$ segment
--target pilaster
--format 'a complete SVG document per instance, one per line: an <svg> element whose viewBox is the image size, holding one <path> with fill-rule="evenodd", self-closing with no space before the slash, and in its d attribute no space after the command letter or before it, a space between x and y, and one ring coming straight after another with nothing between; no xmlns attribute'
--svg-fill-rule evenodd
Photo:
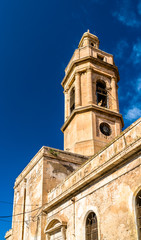
<svg viewBox="0 0 141 240"><path fill-rule="evenodd" d="M68 94L68 90L66 90L64 91L65 103L65 121L66 121L69 115L69 101Z"/></svg>
<svg viewBox="0 0 141 240"><path fill-rule="evenodd" d="M50 240L50 236L48 232L46 235L46 239L49 240Z"/></svg>
<svg viewBox="0 0 141 240"><path fill-rule="evenodd" d="M119 106L118 93L118 85L116 83L116 93L117 105L117 110L119 113Z"/></svg>
<svg viewBox="0 0 141 240"><path fill-rule="evenodd" d="M92 70L93 69L89 68L87 70L87 90L88 104L93 104L93 95L92 80Z"/></svg>
<svg viewBox="0 0 141 240"><path fill-rule="evenodd" d="M65 225L62 225L61 230L62 236L62 240L66 240L66 229Z"/></svg>
<svg viewBox="0 0 141 240"><path fill-rule="evenodd" d="M80 77L80 73L78 72L76 72L75 77L75 107L77 107L81 106L81 92Z"/></svg>
<svg viewBox="0 0 141 240"><path fill-rule="evenodd" d="M116 84L117 86L115 77L113 77L111 78L111 82L112 96L112 110L118 112L117 101L117 89Z"/></svg>

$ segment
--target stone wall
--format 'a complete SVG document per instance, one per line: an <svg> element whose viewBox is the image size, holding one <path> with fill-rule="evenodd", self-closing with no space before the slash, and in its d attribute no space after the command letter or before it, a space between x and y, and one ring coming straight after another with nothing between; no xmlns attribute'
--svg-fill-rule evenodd
<svg viewBox="0 0 141 240"><path fill-rule="evenodd" d="M54 218L67 218L66 240L81 239L85 239L85 230L86 218L89 212L91 211L95 212L97 217L98 223L98 233L99 239L104 240L133 240L137 239L136 219L135 212L134 196L138 188L141 187L140 174L141 176L141 166L140 168L141 160L136 156L133 163L128 164L111 175L102 180L97 182L75 196L75 213L73 212L74 204L71 199L59 205L55 210L51 211L47 214L47 224ZM74 213L75 215L75 225L74 222Z"/></svg>
<svg viewBox="0 0 141 240"><path fill-rule="evenodd" d="M66 232L67 240L80 239L85 239L85 228L86 218L91 210L96 214L98 222L98 239L105 240L133 240L137 239L137 228L135 208L135 197L141 186L141 118L127 129L116 139L92 158L80 167L77 171L72 173L62 184L48 194L48 202L44 209L46 216L46 228L53 219L65 219L67 223Z"/></svg>
<svg viewBox="0 0 141 240"><path fill-rule="evenodd" d="M37 240L45 239L44 231L45 223L44 218L44 214L42 214L42 208L48 199L48 192L50 191L59 184L70 174L80 166L83 162L87 160L88 158L80 155L68 153L63 151L50 148L44 146L35 156L21 173L16 180L14 188L14 198L13 217L11 234L10 236L8 232L5 237L9 240L35 240L35 235Z"/></svg>

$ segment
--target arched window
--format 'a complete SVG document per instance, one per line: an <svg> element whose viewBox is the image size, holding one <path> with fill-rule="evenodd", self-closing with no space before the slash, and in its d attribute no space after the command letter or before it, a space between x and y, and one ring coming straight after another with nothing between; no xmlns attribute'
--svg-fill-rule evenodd
<svg viewBox="0 0 141 240"><path fill-rule="evenodd" d="M94 212L90 212L86 220L86 240L98 240L98 233L97 222L97 218L95 213Z"/></svg>
<svg viewBox="0 0 141 240"><path fill-rule="evenodd" d="M70 113L72 113L72 112L75 108L75 90L74 86L71 90L70 95Z"/></svg>
<svg viewBox="0 0 141 240"><path fill-rule="evenodd" d="M137 223L139 235L139 239L141 239L141 190L140 190L137 195L136 198L135 202L136 200L135 204L136 202L136 209Z"/></svg>
<svg viewBox="0 0 141 240"><path fill-rule="evenodd" d="M57 220L59 219L53 219L52 221L48 223L45 229L46 239L49 240L66 240L66 233L67 223L65 221L61 221L61 219Z"/></svg>
<svg viewBox="0 0 141 240"><path fill-rule="evenodd" d="M97 105L103 107L107 108L107 96L106 83L103 81L98 80L96 84L96 91L97 101Z"/></svg>

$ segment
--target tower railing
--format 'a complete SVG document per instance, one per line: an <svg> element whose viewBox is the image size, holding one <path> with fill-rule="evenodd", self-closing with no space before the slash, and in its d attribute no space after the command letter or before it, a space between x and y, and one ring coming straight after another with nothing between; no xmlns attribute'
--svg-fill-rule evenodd
<svg viewBox="0 0 141 240"><path fill-rule="evenodd" d="M80 59L82 59L90 56L96 58L97 58L102 61L106 62L113 65L113 55L110 54L102 51L103 50L97 49L96 48L91 46L92 45L90 45L76 49L71 59L70 60L70 61L65 70L66 75L68 73L70 68L73 63L74 62Z"/></svg>

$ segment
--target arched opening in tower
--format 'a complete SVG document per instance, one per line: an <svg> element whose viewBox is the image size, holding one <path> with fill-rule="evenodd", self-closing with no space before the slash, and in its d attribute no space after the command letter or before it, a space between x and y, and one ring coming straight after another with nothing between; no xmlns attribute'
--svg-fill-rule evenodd
<svg viewBox="0 0 141 240"><path fill-rule="evenodd" d="M97 105L103 107L107 108L107 96L106 83L104 81L98 80L96 84L96 91L97 101Z"/></svg>
<svg viewBox="0 0 141 240"><path fill-rule="evenodd" d="M70 115L72 112L75 108L75 88L73 87L70 93Z"/></svg>

